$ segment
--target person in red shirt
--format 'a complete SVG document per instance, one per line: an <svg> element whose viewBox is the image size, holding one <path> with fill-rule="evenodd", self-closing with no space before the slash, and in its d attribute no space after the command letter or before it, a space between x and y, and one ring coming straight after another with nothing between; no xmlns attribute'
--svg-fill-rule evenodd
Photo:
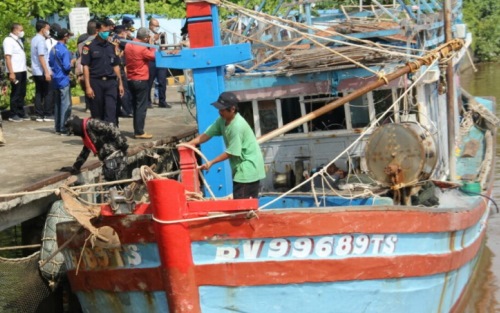
<svg viewBox="0 0 500 313"><path fill-rule="evenodd" d="M149 62L155 60L155 49L130 43L125 46L125 60L128 82L132 97L133 116L134 136L137 139L151 139L153 136L144 131L147 108L147 103L149 95L148 83L149 75ZM133 41L144 43L148 43L150 41L149 30L142 27L138 29L136 37Z"/></svg>

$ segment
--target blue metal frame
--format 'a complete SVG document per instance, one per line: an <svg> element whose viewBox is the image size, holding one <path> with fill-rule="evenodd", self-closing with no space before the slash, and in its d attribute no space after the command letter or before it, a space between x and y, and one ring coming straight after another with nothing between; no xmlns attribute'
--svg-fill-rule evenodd
<svg viewBox="0 0 500 313"><path fill-rule="evenodd" d="M168 54L163 51L156 52L156 67L184 69L193 69L194 91L196 98L198 128L200 133L204 132L219 116L218 110L211 105L225 89L222 65L244 61L252 58L250 44L244 44L221 46L218 12L216 5L211 5L211 17L203 17L202 20L212 20L212 32L214 47L186 49L181 50L178 54ZM217 163L205 176L205 177L215 196L222 197L232 193L232 173L228 162ZM225 146L221 137L216 137L201 146L201 150L210 161L225 150Z"/></svg>

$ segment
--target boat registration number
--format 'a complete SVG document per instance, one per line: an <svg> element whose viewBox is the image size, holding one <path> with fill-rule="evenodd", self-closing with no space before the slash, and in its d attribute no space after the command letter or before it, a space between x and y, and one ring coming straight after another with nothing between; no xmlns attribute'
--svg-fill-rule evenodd
<svg viewBox="0 0 500 313"><path fill-rule="evenodd" d="M87 248L80 250L66 250L65 259L66 264L69 269L76 269L76 267L82 268L87 270L107 268L110 267L117 267L136 266L142 264L142 258L138 248L136 245L125 245L120 249L106 249L98 247L94 247L93 249Z"/></svg>
<svg viewBox="0 0 500 313"><path fill-rule="evenodd" d="M243 240L236 244L230 244L218 246L216 250L215 260L232 260L239 259L250 260L262 258L262 259L285 258L329 258L337 256L362 255L370 254L377 255L383 254L388 255L394 254L398 238L396 234L386 235L369 235L361 234L359 235L349 235L317 237L280 238Z"/></svg>

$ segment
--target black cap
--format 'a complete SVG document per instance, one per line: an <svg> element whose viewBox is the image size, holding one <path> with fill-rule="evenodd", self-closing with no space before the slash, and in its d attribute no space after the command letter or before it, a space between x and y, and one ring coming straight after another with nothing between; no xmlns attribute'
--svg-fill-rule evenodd
<svg viewBox="0 0 500 313"><path fill-rule="evenodd" d="M231 92L225 92L221 93L217 101L211 104L215 107L220 110L221 109L227 109L233 106L237 106L238 104L238 100L235 94Z"/></svg>
<svg viewBox="0 0 500 313"><path fill-rule="evenodd" d="M54 33L54 37L59 40L63 40L67 35L68 37L73 36L73 33L72 33L68 30L65 28L63 28L58 31L55 31Z"/></svg>
<svg viewBox="0 0 500 313"><path fill-rule="evenodd" d="M133 19L127 16L124 16L122 19L122 25L128 24L133 25L134 23Z"/></svg>
<svg viewBox="0 0 500 313"><path fill-rule="evenodd" d="M50 36L55 38L58 31L59 32L62 28L59 23L54 23L50 25Z"/></svg>

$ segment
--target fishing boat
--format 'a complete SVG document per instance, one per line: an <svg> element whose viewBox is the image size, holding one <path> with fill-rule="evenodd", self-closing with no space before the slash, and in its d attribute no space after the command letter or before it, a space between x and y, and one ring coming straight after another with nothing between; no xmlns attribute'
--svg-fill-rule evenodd
<svg viewBox="0 0 500 313"><path fill-rule="evenodd" d="M232 91L239 99L239 112L254 129L264 155L266 171L258 199L232 199L232 175L228 164L220 163L208 172L200 172L198 159L212 159L224 150L224 143L216 138L196 149L185 144L178 146L180 174L177 179L164 177L145 166L140 170L142 196L110 192L108 204L92 206L67 187L60 189L65 208L76 220L57 224L57 240L71 287L86 312L460 312L485 242L485 231L490 211L497 120L494 99L476 98L460 88L458 67L472 40L461 18L461 1L454 1L453 11L449 2L423 1L409 6L400 0L388 6L372 0L370 5L319 11L320 3L304 1L288 6L282 2L272 15L240 7L228 2L187 2L189 48L162 44L157 52L157 66L192 70L192 84L185 89L185 97L195 105L200 133L219 116L211 105L222 91ZM219 7L232 14L220 20Z"/></svg>

